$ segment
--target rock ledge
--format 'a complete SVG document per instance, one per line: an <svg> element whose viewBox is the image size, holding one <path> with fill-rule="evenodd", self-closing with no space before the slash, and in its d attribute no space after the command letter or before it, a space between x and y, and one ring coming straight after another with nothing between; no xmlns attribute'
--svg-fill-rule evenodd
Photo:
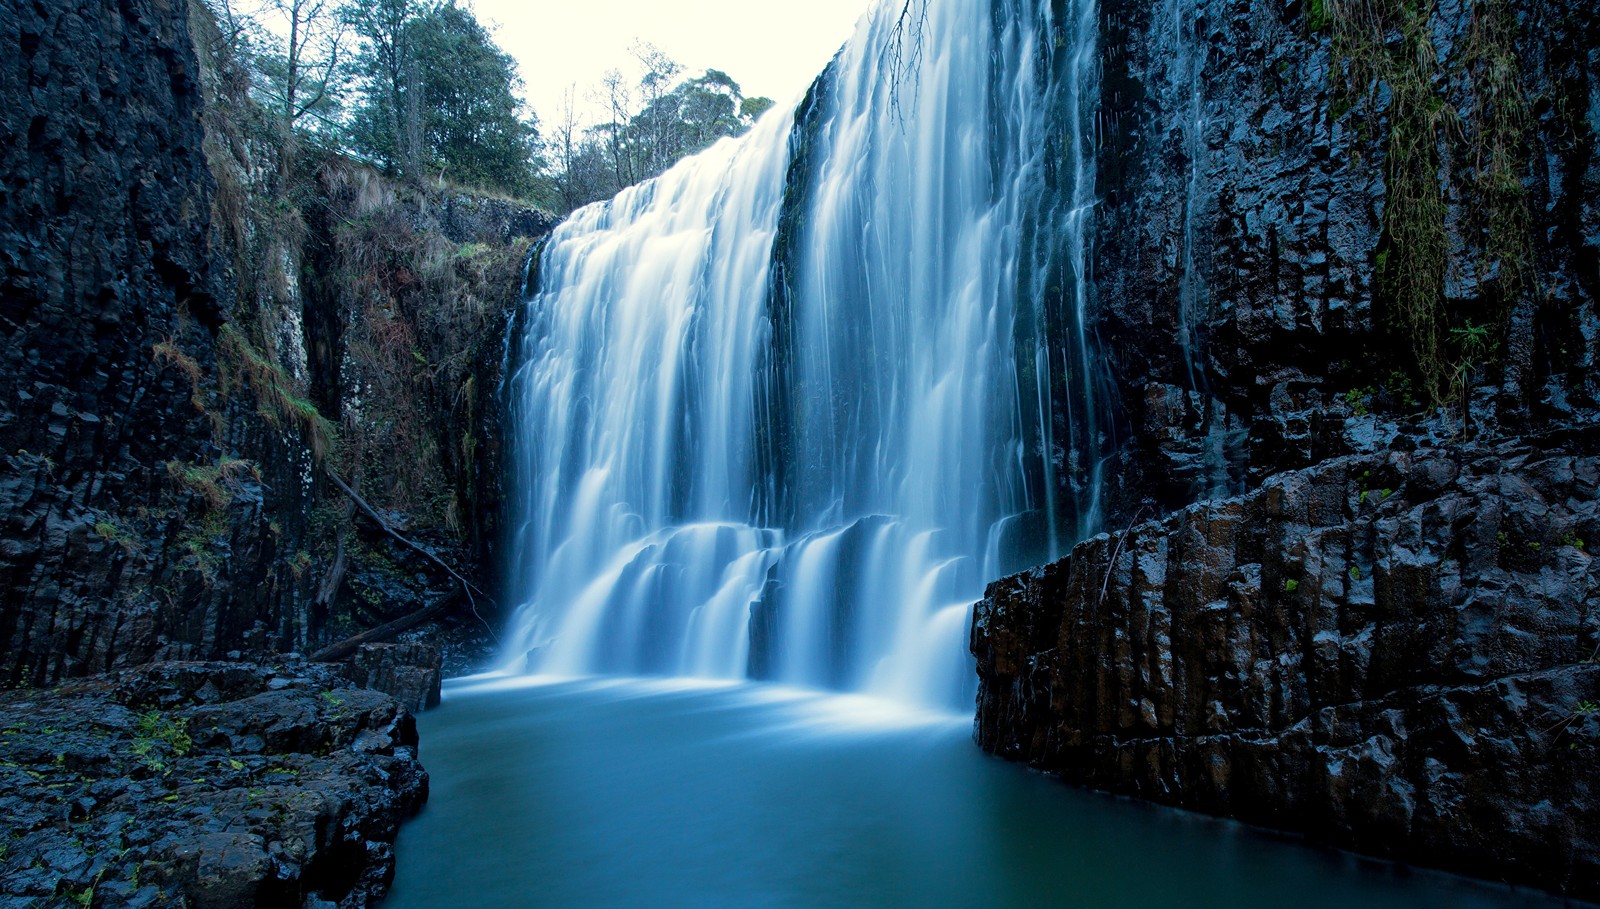
<svg viewBox="0 0 1600 909"><path fill-rule="evenodd" d="M399 823L426 800L428 779L418 759L415 721L406 708L388 694L352 687L338 666L317 664L161 663L76 682L54 690L0 692L0 909L45 906L115 907L188 906L203 909L365 907L386 891L393 875L393 842Z"/></svg>

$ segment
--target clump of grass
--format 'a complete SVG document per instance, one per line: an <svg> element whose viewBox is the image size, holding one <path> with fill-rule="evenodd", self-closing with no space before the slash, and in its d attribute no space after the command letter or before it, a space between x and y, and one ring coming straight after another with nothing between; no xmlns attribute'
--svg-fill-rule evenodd
<svg viewBox="0 0 1600 909"><path fill-rule="evenodd" d="M206 502L210 511L223 511L231 504L239 483L246 476L260 480L259 466L253 461L225 458L213 465L207 465L176 461L167 462L166 469L171 478L185 488L201 496Z"/></svg>
<svg viewBox="0 0 1600 909"><path fill-rule="evenodd" d="M186 375L191 385L193 394L192 399L196 407L203 410L202 384L203 372L197 360L183 351L178 345L176 337L171 337L152 346L152 353L157 362L163 366L175 368Z"/></svg>
<svg viewBox="0 0 1600 909"><path fill-rule="evenodd" d="M336 427L320 413L316 405L301 394L296 383L279 364L259 351L238 328L229 323L219 331L219 345L222 353L224 388L228 391L247 385L255 396L258 412L275 429L294 428L299 432L317 460L323 460L333 451L338 435Z"/></svg>
<svg viewBox="0 0 1600 909"><path fill-rule="evenodd" d="M96 522L93 526L95 534L107 541L119 546L129 555L137 555L143 548L137 536L119 522L114 519L107 517Z"/></svg>
<svg viewBox="0 0 1600 909"><path fill-rule="evenodd" d="M1457 56L1441 65L1429 26L1438 0L1318 0L1308 7L1308 22L1315 27L1325 15L1339 75L1331 107L1340 114L1358 109L1374 120L1381 112L1388 120L1384 174L1386 189L1382 248L1377 252L1375 293L1422 398L1435 405L1466 398L1461 364L1486 365L1501 348L1510 304L1525 289L1532 256L1531 216L1520 170L1531 122L1530 109L1519 84L1516 51L1516 19L1506 0L1479 0L1473 8L1471 29ZM1467 199L1468 227L1475 230L1484 255L1477 272L1494 278L1485 292L1491 297L1477 323L1493 330L1486 335L1462 336L1472 313L1447 311L1444 285L1452 267L1443 149L1464 149L1472 178L1457 191ZM1464 69L1471 80L1475 101L1466 121L1434 90ZM1380 111L1380 86L1387 86L1388 107Z"/></svg>

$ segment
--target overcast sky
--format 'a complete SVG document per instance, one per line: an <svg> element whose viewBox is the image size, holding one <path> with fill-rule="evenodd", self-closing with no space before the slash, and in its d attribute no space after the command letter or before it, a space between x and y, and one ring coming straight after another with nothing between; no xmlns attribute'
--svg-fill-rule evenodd
<svg viewBox="0 0 1600 909"><path fill-rule="evenodd" d="M518 59L530 103L543 122L554 123L567 86L577 83L577 101L613 67L634 76L629 48L636 39L653 43L682 64L689 75L715 67L739 82L746 96L766 95L779 102L796 100L850 34L872 0L563 0L470 0L480 20L494 27L497 43Z"/></svg>

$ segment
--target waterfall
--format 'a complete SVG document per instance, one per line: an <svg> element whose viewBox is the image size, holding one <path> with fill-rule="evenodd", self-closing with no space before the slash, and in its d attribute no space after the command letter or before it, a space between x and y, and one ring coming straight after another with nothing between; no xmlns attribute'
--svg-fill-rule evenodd
<svg viewBox="0 0 1600 909"><path fill-rule="evenodd" d="M1083 0L890 0L874 8L797 109L770 113L744 138L726 141L610 201L576 211L548 240L514 346L510 386L514 435L512 583L520 601L507 644L507 668L557 674L655 674L764 679L865 692L954 707L974 688L965 639L971 606L989 579L1049 558L1097 527L1107 395L1090 319L1096 8Z"/></svg>

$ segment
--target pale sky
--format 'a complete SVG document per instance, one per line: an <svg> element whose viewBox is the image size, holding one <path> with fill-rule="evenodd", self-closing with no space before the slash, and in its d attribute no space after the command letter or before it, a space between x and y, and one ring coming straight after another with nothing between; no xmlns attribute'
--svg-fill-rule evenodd
<svg viewBox="0 0 1600 909"><path fill-rule="evenodd" d="M576 99L582 111L587 91L613 67L632 77L636 72L629 48L636 39L654 44L682 64L688 76L712 67L724 71L740 84L746 96L766 95L781 103L796 100L852 32L872 0L562 0L470 0L478 18L493 29L497 43L518 59L529 102L545 126L553 125L568 85L577 83Z"/></svg>

